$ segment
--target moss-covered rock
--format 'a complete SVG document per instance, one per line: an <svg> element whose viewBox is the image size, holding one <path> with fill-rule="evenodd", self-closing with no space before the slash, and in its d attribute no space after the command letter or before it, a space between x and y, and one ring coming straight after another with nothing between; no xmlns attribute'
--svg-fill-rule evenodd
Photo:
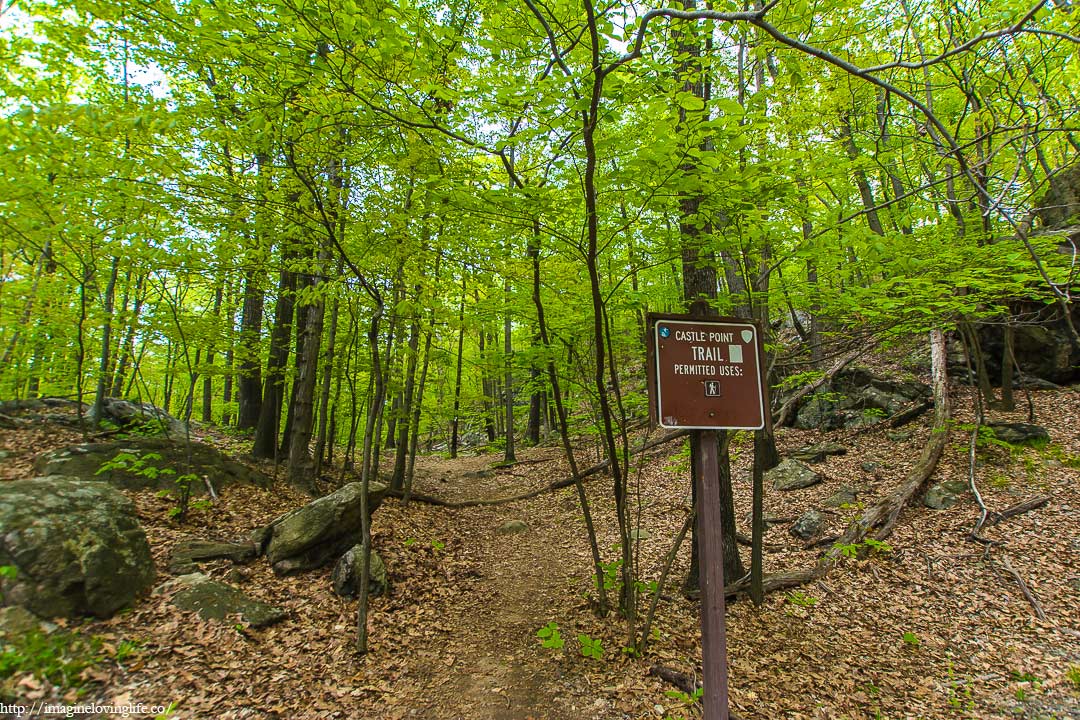
<svg viewBox="0 0 1080 720"><path fill-rule="evenodd" d="M195 612L204 620L225 620L236 617L254 627L262 627L281 621L287 617L286 611L250 597L233 586L211 580L201 573L192 573L180 577L163 587L163 590L178 589L171 601L174 605L183 610Z"/></svg>
<svg viewBox="0 0 1080 720"><path fill-rule="evenodd" d="M335 593L341 596L350 597L357 595L362 571L362 545L358 544L349 549L337 562L331 576L332 587ZM370 554L369 577L369 593L373 596L381 595L389 590L389 582L385 565L380 556L373 549Z"/></svg>
<svg viewBox="0 0 1080 720"><path fill-rule="evenodd" d="M354 481L334 492L275 519L268 527L255 531L252 539L266 555L278 575L286 575L323 566L343 555L348 549L360 542L361 524L361 483ZM374 513L388 490L384 484L372 482L369 488L369 513Z"/></svg>
<svg viewBox="0 0 1080 720"><path fill-rule="evenodd" d="M134 506L128 498L107 484L66 477L55 476L0 483L0 565L15 566L14 577L0 577L0 601L5 605L20 605L42 617L109 616L132 601L150 587L155 577L155 569L145 534L137 519Z"/></svg>
<svg viewBox="0 0 1080 720"><path fill-rule="evenodd" d="M201 479L191 484L192 493L199 494L207 492L201 478L206 478L217 490L235 484L249 484L268 488L271 480L265 475L230 458L211 446L196 442L189 443L161 438L131 438L122 441L77 444L38 455L34 462L35 471L42 475L64 475L107 482L123 489L175 489L177 479L181 474L192 473Z"/></svg>

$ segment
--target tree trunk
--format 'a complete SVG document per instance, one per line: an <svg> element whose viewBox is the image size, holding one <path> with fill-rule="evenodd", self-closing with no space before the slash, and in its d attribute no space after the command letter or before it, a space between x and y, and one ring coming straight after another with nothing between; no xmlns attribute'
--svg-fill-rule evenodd
<svg viewBox="0 0 1080 720"><path fill-rule="evenodd" d="M479 351L483 376L482 381L484 416L485 430L489 443L494 442L496 435L493 406L495 393L489 373L486 337L487 335L485 327L481 323L479 335Z"/></svg>
<svg viewBox="0 0 1080 720"><path fill-rule="evenodd" d="M368 339L370 347L374 390L368 410L363 442L363 454L361 478L361 525L362 569L359 581L357 620L357 653L361 655L367 653L368 641L367 622L371 542L370 521L370 511L368 505L368 492L370 481L376 477L377 467L374 444L379 434L378 425L385 396L385 382L378 345L380 320L383 312L382 301L376 296L376 308L371 318Z"/></svg>
<svg viewBox="0 0 1080 720"><path fill-rule="evenodd" d="M315 395L322 337L325 299L321 291L322 277L315 276L311 285L316 299L307 309L302 335L302 341L297 348L297 375L294 385L294 400L292 404L293 422L289 437L287 475L289 483L313 496L317 494L316 477L312 471L312 462L309 450L314 418ZM320 253L320 272L328 254L324 248Z"/></svg>
<svg viewBox="0 0 1080 720"><path fill-rule="evenodd" d="M466 298L466 278L463 272L462 281L462 290L459 308L458 322L459 322L454 390L453 413L451 423L450 458L456 458L458 453L460 417L460 402L462 386L463 349L464 333L464 317Z"/></svg>
<svg viewBox="0 0 1080 720"><path fill-rule="evenodd" d="M435 309L433 304L431 308L424 340L423 361L418 385L414 397L410 421L408 462L405 479L405 492L404 501L408 502L412 491L416 456L418 447L420 421L431 355L431 348L435 325ZM435 279L438 283L441 256L436 255L435 270Z"/></svg>
<svg viewBox="0 0 1080 720"><path fill-rule="evenodd" d="M301 363L303 363L302 352L305 342L305 334L312 309L312 305L302 304L295 307L295 316L294 320L295 336L294 345L295 349L293 357L294 363L291 386L288 392L290 400L285 407L285 421L281 432L279 452L279 457L287 459L293 431L296 404L298 400L297 396L299 391L296 380L299 376ZM314 283L312 276L306 274L301 276L303 284L297 289L297 295L302 296L308 288L312 287Z"/></svg>
<svg viewBox="0 0 1080 720"><path fill-rule="evenodd" d="M504 296L507 301L507 306L504 321L504 375L505 417L504 428L505 438L504 463L516 463L514 440L514 416L513 409L514 401L513 368L512 325L509 307L509 293L510 289L509 278L504 281Z"/></svg>
<svg viewBox="0 0 1080 720"><path fill-rule="evenodd" d="M718 287L715 258L703 248L712 226L701 221L698 215L703 198L697 193L679 192L683 299L688 309L704 317L718 314L709 302L716 299ZM684 25L674 32L679 54L686 59L678 69L684 92L690 92L703 100L702 114L707 116L707 95L699 41L690 26ZM744 571L738 552L735 534L734 506L720 508L724 519L724 577L742 577ZM729 456L726 450L727 434L720 431L717 435L720 445L721 502L725 505L734 502L730 484ZM745 283L733 258L725 257L725 272L729 273L729 290L748 300ZM685 584L686 590L693 591L698 587L698 535L696 522L693 531L690 569ZM691 440L691 480L692 498L696 504L697 477L692 476L701 450L696 441ZM693 116L684 108L679 108L680 126L684 132L691 132ZM686 175L700 172L695 162L689 161L681 168ZM696 141L687 140L702 149L709 149L707 138ZM681 4L685 10L696 10L696 2L686 0Z"/></svg>
<svg viewBox="0 0 1080 720"><path fill-rule="evenodd" d="M598 191L596 177L598 158L595 137L600 117L600 103L603 92L604 76L601 55L601 47L597 19L590 1L586 6L591 55L592 79L587 109L581 112L583 145L585 154L583 185L587 248L585 254L590 290L592 317L592 339L594 346L594 361L592 379L597 396L604 449L611 463L612 486L619 531L621 555L620 576L621 582L620 609L628 620L628 645L633 646L636 639L635 618L636 591L633 584L633 545L630 536L627 500L626 469L620 454L613 424L613 415L608 395L607 376L604 296L598 266L600 232L598 210Z"/></svg>
<svg viewBox="0 0 1080 720"><path fill-rule="evenodd" d="M211 370L214 361L215 351L214 342L207 348L206 365L203 383L201 420L206 423L210 423L212 419L213 384ZM220 319L223 294L223 286L220 281L216 286L212 313L216 319Z"/></svg>
<svg viewBox="0 0 1080 720"><path fill-rule="evenodd" d="M289 345L294 308L296 281L295 273L289 269L294 253L287 249L283 254L278 286L278 296L275 308L275 319L271 334L263 396L254 440L253 455L266 459L276 459L282 405L284 394L284 372L289 356Z"/></svg>
<svg viewBox="0 0 1080 720"><path fill-rule="evenodd" d="M333 379L333 373L340 303L340 298L335 296L331 310L330 323L323 361L322 382L320 394L316 443L313 474L316 479L320 476L327 447L333 445L333 435L335 428L331 415L336 413L336 397L340 396L340 375L338 379L337 391L335 395L334 411L331 411L331 387ZM342 271L339 265L339 276Z"/></svg>
<svg viewBox="0 0 1080 720"><path fill-rule="evenodd" d="M144 288L145 284L145 276L137 275L135 280L134 303L131 314L127 321L127 327L124 338L120 345L120 356L115 369L112 385L111 396L116 397L122 397L129 363L133 363L134 353L134 341L141 311L145 298ZM136 363L132 371L137 371L138 367Z"/></svg>
<svg viewBox="0 0 1080 720"><path fill-rule="evenodd" d="M395 461L390 484L392 490L400 490L404 487L408 456L410 423L407 418L411 415L415 399L416 376L418 364L419 327L420 323L419 315L414 314L410 327L407 343L408 352L401 408L393 414L397 428L395 448ZM419 294L419 288L415 289Z"/></svg>
<svg viewBox="0 0 1080 720"><path fill-rule="evenodd" d="M97 384L94 402L90 414L91 421L94 427L98 427L102 416L104 403L109 385L108 380L110 361L111 339L115 290L120 260L119 256L114 256L112 261L109 278L106 286L104 298L104 311L105 315L102 331L101 354L98 372Z"/></svg>
<svg viewBox="0 0 1080 720"><path fill-rule="evenodd" d="M244 270L244 286L239 345L237 353L239 357L239 370L237 388L237 428L243 430L252 429L257 426L261 414L262 398L262 383L260 361L260 350L264 301L264 296L259 284L260 275L255 267L249 266Z"/></svg>

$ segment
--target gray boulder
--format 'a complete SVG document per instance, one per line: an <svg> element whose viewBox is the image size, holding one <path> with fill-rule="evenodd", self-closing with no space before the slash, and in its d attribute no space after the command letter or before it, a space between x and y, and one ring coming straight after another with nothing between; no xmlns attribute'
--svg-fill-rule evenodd
<svg viewBox="0 0 1080 720"><path fill-rule="evenodd" d="M792 490L805 488L820 483L825 478L821 474L815 471L800 461L790 458L786 458L778 465L765 473L764 480L772 482L774 488L778 490Z"/></svg>
<svg viewBox="0 0 1080 720"><path fill-rule="evenodd" d="M113 398L104 398L101 419L108 421L125 430L133 430L137 429L146 434L161 435L175 439L184 439L187 435L186 425L163 410L149 403Z"/></svg>
<svg viewBox="0 0 1080 720"><path fill-rule="evenodd" d="M847 448L839 443L829 441L825 441L800 448L791 453L791 457L810 463L818 463L824 461L827 457L837 455L843 455L847 453Z"/></svg>
<svg viewBox="0 0 1080 720"><path fill-rule="evenodd" d="M1041 426L1025 423L990 423L989 426L997 439L1013 445L1032 445L1041 446L1049 443L1051 439L1047 430Z"/></svg>
<svg viewBox="0 0 1080 720"><path fill-rule="evenodd" d="M282 576L323 566L342 555L346 550L360 542L361 524L361 483L354 481L334 492L277 518L266 527L255 531L252 538L260 552L264 553L272 564L275 573ZM368 495L369 513L374 513L385 496L387 489L382 483L370 482Z"/></svg>
<svg viewBox="0 0 1080 720"><path fill-rule="evenodd" d="M181 576L163 586L162 591L177 589L171 600L172 604L184 611L197 612L200 618L207 620L226 620L235 616L257 628L279 622L287 617L286 611L250 597L233 586L211 580L200 572Z"/></svg>
<svg viewBox="0 0 1080 720"><path fill-rule="evenodd" d="M331 575L332 588L337 595L345 597L355 597L358 593L362 568L362 545L357 544L344 553L335 566ZM389 582L385 564L373 548L370 553L369 578L369 594L373 596L380 596L389 590Z"/></svg>
<svg viewBox="0 0 1080 720"><path fill-rule="evenodd" d="M966 482L958 480L950 480L932 485L927 491L924 502L927 507L938 510L949 508L957 503L963 493L967 492L969 486Z"/></svg>
<svg viewBox="0 0 1080 720"><path fill-rule="evenodd" d="M20 605L42 617L72 617L91 615L104 618L130 603L151 586L155 576L155 568L145 534L138 521L133 503L110 485L65 477L47 477L0 483L0 566L8 565L16 567L15 577L0 578L0 601L6 605Z"/></svg>
<svg viewBox="0 0 1080 720"><path fill-rule="evenodd" d="M790 533L801 540L807 541L815 537L821 533L824 527L825 521L825 516L818 510L811 509L802 514L790 527Z"/></svg>
<svg viewBox="0 0 1080 720"><path fill-rule="evenodd" d="M831 430L871 425L916 406L924 404L932 395L930 387L921 382L894 380L878 376L866 369L856 366L846 368L835 375L831 382L814 393L802 403L794 421L794 427L802 429L818 429Z"/></svg>
<svg viewBox="0 0 1080 720"><path fill-rule="evenodd" d="M34 470L41 475L67 475L89 480L104 481L124 489L175 489L177 476L191 472L200 479L190 484L194 494L206 493L204 477L218 490L233 484L249 484L268 488L271 481L267 476L230 458L211 446L196 442L188 443L159 438L132 438L121 441L79 444L44 453L35 458ZM99 472L108 463L112 469Z"/></svg>

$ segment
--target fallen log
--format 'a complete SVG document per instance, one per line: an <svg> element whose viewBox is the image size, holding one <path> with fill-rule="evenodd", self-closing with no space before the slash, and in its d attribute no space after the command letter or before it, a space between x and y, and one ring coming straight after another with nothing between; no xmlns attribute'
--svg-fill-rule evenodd
<svg viewBox="0 0 1080 720"><path fill-rule="evenodd" d="M872 533L874 539L883 540L890 534L902 510L913 495L929 478L937 466L946 444L949 418L951 413L948 392L944 334L939 330L932 330L930 336L932 367L932 385L934 401L934 418L928 439L914 467L895 489L863 512L813 567L765 576L763 589L767 592L805 585L820 579L842 559L841 546L860 544ZM749 592L749 578L744 578L725 585L725 594L731 596Z"/></svg>
<svg viewBox="0 0 1080 720"><path fill-rule="evenodd" d="M828 382L840 371L870 348L865 348L852 352L842 357L821 377L793 393L773 415L773 427L783 427L790 421L795 408L802 399Z"/></svg>
<svg viewBox="0 0 1080 720"><path fill-rule="evenodd" d="M1051 496L1040 496L1035 498L1017 503L1000 512L994 514L988 522L990 526L995 525L1005 520L1045 506L1050 502Z"/></svg>
<svg viewBox="0 0 1080 720"><path fill-rule="evenodd" d="M458 501L454 501L414 492L409 495L410 500L447 508L458 508L482 506L496 506L531 499L546 493L573 486L576 482L600 473L609 467L611 461L605 460L579 472L577 476L573 476L556 481L537 489L517 495L500 498L477 498ZM690 430L676 430L661 437L644 443L633 452L637 454L659 447L689 434ZM387 495L391 497L404 498L404 490L388 490Z"/></svg>

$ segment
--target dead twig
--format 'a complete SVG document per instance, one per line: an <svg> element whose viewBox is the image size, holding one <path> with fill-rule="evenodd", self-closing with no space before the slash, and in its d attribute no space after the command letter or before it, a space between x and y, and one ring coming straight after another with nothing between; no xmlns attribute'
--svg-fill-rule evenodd
<svg viewBox="0 0 1080 720"><path fill-rule="evenodd" d="M1051 500L1051 496L1040 496L1035 498L1017 503L1000 512L994 514L992 518L988 521L988 525L995 525L1007 519L1018 516L1027 512L1045 507Z"/></svg>
<svg viewBox="0 0 1080 720"><path fill-rule="evenodd" d="M1031 605L1036 616L1040 620L1046 621L1046 617L1039 601L1020 575L1012 566L1007 557L1002 557L1001 566L1004 571L1012 577L1020 588L1022 593Z"/></svg>

